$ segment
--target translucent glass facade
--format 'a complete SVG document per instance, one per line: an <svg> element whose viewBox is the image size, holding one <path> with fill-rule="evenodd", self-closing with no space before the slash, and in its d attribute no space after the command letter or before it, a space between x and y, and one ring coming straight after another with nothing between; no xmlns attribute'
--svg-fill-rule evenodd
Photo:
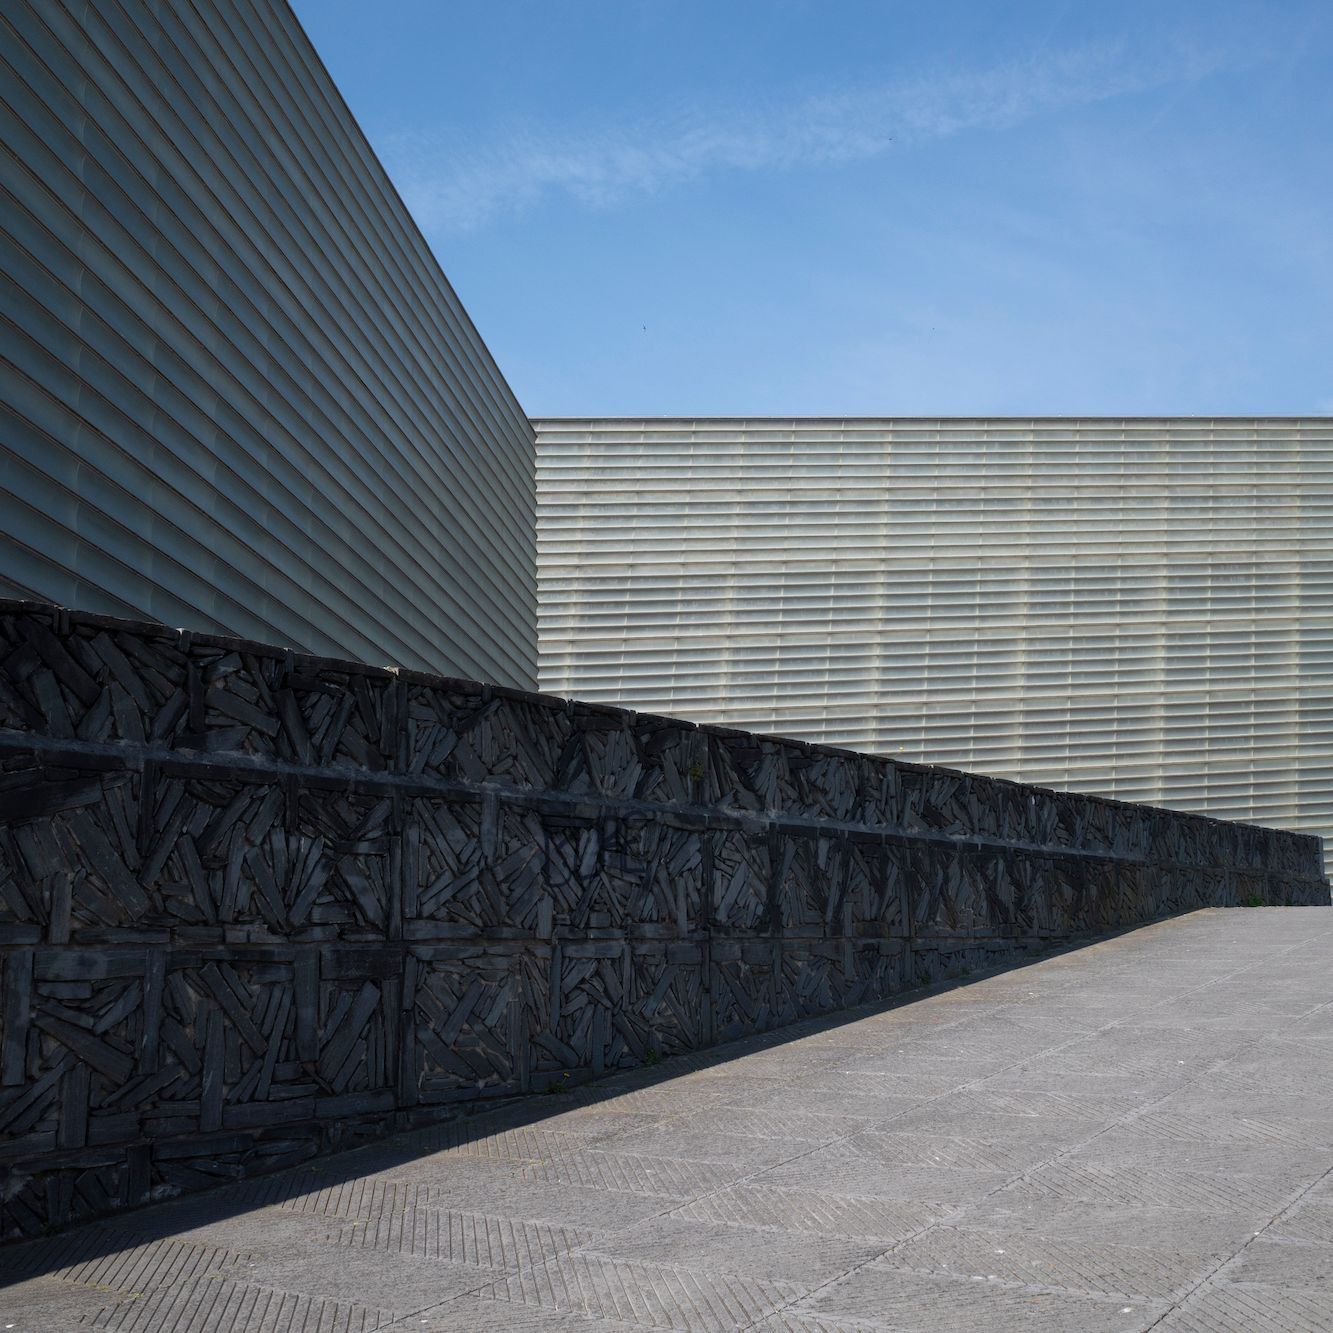
<svg viewBox="0 0 1333 1333"><path fill-rule="evenodd" d="M1333 832L1333 418L1179 419L594 419L538 421L540 680L548 692L865 749L1035 782L1319 833Z"/></svg>
<svg viewBox="0 0 1333 1333"><path fill-rule="evenodd" d="M380 663L393 663L530 689L536 683L535 444L526 416L290 9L282 0L230 0L225 4L62 4L41 0L5 0L0 18L0 593Z"/></svg>

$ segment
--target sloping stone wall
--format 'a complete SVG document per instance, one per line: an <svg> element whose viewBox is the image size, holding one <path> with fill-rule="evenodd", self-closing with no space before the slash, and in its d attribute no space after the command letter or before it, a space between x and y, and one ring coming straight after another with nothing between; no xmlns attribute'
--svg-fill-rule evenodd
<svg viewBox="0 0 1333 1333"><path fill-rule="evenodd" d="M1205 904L1329 902L1316 839L458 681L302 656L254 644L20 603L0 603L0 1178L7 1238L284 1163L485 1099L518 1094L876 998L1078 932L1125 926Z"/></svg>

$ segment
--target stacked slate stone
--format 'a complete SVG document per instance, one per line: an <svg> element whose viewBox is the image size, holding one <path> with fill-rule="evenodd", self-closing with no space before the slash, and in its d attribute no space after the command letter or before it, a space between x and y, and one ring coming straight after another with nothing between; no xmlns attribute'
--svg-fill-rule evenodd
<svg viewBox="0 0 1333 1333"><path fill-rule="evenodd" d="M1329 902L1316 839L453 680L315 658L256 644L20 603L0 603L0 1180L5 1238L280 1165L482 1100L527 1092L881 997L1074 934L1122 927L1202 905Z"/></svg>

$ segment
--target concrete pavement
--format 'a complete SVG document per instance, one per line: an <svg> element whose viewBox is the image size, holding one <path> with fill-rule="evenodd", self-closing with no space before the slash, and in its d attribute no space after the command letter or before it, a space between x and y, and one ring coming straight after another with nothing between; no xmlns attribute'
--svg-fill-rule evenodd
<svg viewBox="0 0 1333 1333"><path fill-rule="evenodd" d="M298 1169L0 1251L0 1331L102 1329L141 1333L358 1333L372 1329L613 1333L645 1328L693 1330L1146 1330L1326 1330L1333 1324L1333 913L1320 907L1201 911L918 999L818 1021L410 1135Z"/></svg>

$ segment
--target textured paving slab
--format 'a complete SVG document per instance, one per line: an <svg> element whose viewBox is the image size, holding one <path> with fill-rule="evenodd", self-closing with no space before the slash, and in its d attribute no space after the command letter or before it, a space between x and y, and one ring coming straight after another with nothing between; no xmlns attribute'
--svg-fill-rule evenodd
<svg viewBox="0 0 1333 1333"><path fill-rule="evenodd" d="M107 1330L111 1333L363 1333L380 1328L435 1333L624 1333L633 1329L842 1331L1144 1330L1259 1333L1333 1329L1333 912L1290 908L1201 912L891 1008L817 1021L560 1095L537 1098L275 1175L0 1252L0 1333Z"/></svg>

